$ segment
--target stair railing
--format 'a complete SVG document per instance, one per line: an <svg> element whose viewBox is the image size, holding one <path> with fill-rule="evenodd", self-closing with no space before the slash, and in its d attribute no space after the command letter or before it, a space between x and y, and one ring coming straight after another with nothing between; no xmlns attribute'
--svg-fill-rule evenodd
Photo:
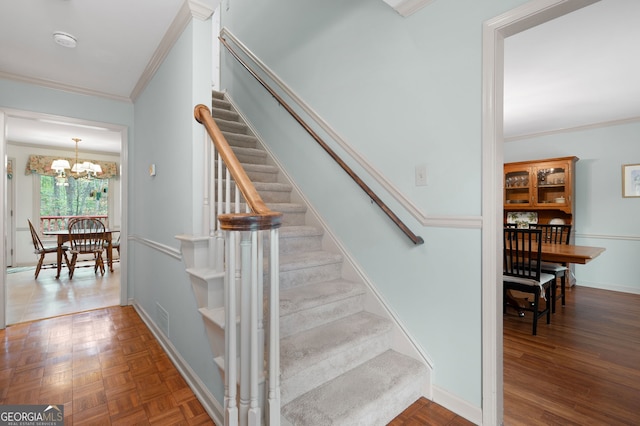
<svg viewBox="0 0 640 426"><path fill-rule="evenodd" d="M340 157L293 109L273 88L248 65L228 43L225 36L231 38L235 44L241 48L245 54L252 58L254 62L260 63L250 51L225 28L223 28L219 37L218 37L221 42L234 58L265 88L325 151L360 187L383 211L401 230L415 245L424 244L424 239L412 232L408 227L379 197ZM304 110L309 111L308 107L300 101L297 102ZM275 78L273 72L268 71L270 75ZM298 96L290 96L295 100Z"/></svg>
<svg viewBox="0 0 640 426"><path fill-rule="evenodd" d="M280 357L279 316L279 229L283 214L270 210L263 201L212 117L209 108L204 105L197 105L194 110L195 119L204 126L213 148L209 154L208 169L213 176L207 178L207 191L212 190L205 198L213 201L215 218L213 231L217 252L224 252L224 259L218 256L215 267L225 271L224 287L225 295L225 351L224 368L225 396L224 405L225 425L229 426L262 424L264 406L266 425L280 426L280 406L279 361ZM264 357L263 290L264 264L268 264L269 284L268 352L266 403L259 400L260 381L263 376ZM269 249L267 255L263 249L263 236L268 233ZM241 198L246 205L245 211L241 212ZM237 317L240 321L237 328Z"/></svg>

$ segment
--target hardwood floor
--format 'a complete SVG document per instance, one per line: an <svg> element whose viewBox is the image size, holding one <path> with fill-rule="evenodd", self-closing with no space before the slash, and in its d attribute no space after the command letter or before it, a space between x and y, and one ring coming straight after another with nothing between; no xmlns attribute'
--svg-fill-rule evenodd
<svg viewBox="0 0 640 426"><path fill-rule="evenodd" d="M531 313L520 319L511 308L504 317L504 387L505 425L640 425L640 295L600 290L577 286L567 291L566 307L558 305L549 325L539 321L537 336L531 336Z"/></svg>
<svg viewBox="0 0 640 426"><path fill-rule="evenodd" d="M76 269L73 279L69 279L68 270L65 265L59 279L55 279L56 269L42 269L37 279L34 278L35 268L20 268L8 270L6 286L7 308L6 320L8 325L52 317L116 305L120 304L120 264L115 262L113 272L107 271L104 275L94 273L93 267L80 268ZM93 265L93 260L83 264Z"/></svg>
<svg viewBox="0 0 640 426"><path fill-rule="evenodd" d="M65 425L128 424L174 425L179 424L214 424L151 333L131 307L113 307L15 325L0 331L0 404L65 404ZM574 286L567 294L567 305L557 309L550 325L540 324L537 336L531 336L531 316L519 317L511 309L504 319L504 379L505 425L640 425L640 296ZM473 424L423 397L390 422L389 426L468 425Z"/></svg>

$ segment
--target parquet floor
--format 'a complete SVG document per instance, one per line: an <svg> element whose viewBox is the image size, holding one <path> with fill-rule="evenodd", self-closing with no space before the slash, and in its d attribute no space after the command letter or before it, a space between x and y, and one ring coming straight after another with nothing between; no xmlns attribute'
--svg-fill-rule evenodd
<svg viewBox="0 0 640 426"><path fill-rule="evenodd" d="M64 404L65 426L80 425L208 425L214 424L155 338L132 307L112 307L37 321L17 324L0 331L0 341L3 349L0 353L0 405L15 404Z"/></svg>

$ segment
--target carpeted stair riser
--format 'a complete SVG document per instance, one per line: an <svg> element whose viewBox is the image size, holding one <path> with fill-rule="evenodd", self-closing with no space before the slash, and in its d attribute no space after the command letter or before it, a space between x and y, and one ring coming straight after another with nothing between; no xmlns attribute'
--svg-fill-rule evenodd
<svg viewBox="0 0 640 426"><path fill-rule="evenodd" d="M281 339L281 380L282 388L281 401L285 404L329 380L342 374L387 350L390 346L392 325L389 321L366 312L361 312L324 325Z"/></svg>
<svg viewBox="0 0 640 426"><path fill-rule="evenodd" d="M282 411L283 416L294 425L351 426L385 426L407 407L406 401L415 401L421 396L420 381L426 378L426 368L416 360L392 351L386 351L380 355L283 406ZM445 420L441 422L432 424L444 424Z"/></svg>
<svg viewBox="0 0 640 426"><path fill-rule="evenodd" d="M335 280L341 278L342 266L342 260L341 256L335 254L324 252L310 252L308 253L285 254L280 256L280 286L281 290L303 285Z"/></svg>
<svg viewBox="0 0 640 426"><path fill-rule="evenodd" d="M340 280L331 281L295 287L280 291L280 337L286 337L333 321L362 311L365 294L364 284Z"/></svg>
<svg viewBox="0 0 640 426"><path fill-rule="evenodd" d="M214 120L221 120L233 122L239 122L240 118L238 113L232 110L224 108L217 108L213 107L211 111L211 114Z"/></svg>
<svg viewBox="0 0 640 426"><path fill-rule="evenodd" d="M250 130L248 126L243 123L236 121L231 121L216 119L216 123L221 131L224 132L242 134L250 134Z"/></svg>
<svg viewBox="0 0 640 426"><path fill-rule="evenodd" d="M322 247L322 231L318 228L306 226L287 226L281 228L279 234L279 252L282 254L306 251L319 251ZM268 238L265 239L268 243Z"/></svg>
<svg viewBox="0 0 640 426"><path fill-rule="evenodd" d="M291 188L288 184L274 183L259 183L257 182L253 184L259 192L262 198L265 203L286 203L290 202ZM235 184L230 193L230 200L233 204L235 201ZM223 181L223 188L226 184L226 181ZM244 204L244 199L241 199L241 204ZM217 179L213 182L217 186Z"/></svg>
<svg viewBox="0 0 640 426"><path fill-rule="evenodd" d="M230 146L240 147L247 148L258 148L258 143L257 138L251 135L234 133L230 132L222 132Z"/></svg>
<svg viewBox="0 0 640 426"><path fill-rule="evenodd" d="M253 148L249 148L235 147L231 146L232 150L240 163L257 164L266 164L267 155L265 151Z"/></svg>
<svg viewBox="0 0 640 426"><path fill-rule="evenodd" d="M268 165L262 164L243 164L243 168L251 180L255 182L272 183L276 183L278 176L278 171L276 167ZM214 176L218 177L217 176L217 163L214 167ZM223 176L226 171L223 168Z"/></svg>

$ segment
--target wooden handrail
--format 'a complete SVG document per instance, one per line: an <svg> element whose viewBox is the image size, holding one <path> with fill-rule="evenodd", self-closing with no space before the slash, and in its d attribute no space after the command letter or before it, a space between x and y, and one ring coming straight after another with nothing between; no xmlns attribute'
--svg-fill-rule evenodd
<svg viewBox="0 0 640 426"><path fill-rule="evenodd" d="M287 111L329 155L365 192L384 212L411 240L415 245L424 244L423 238L413 233L402 221L373 191L339 156L336 152L331 149L324 141L269 85L243 61L223 37L219 36L221 42L232 55Z"/></svg>
<svg viewBox="0 0 640 426"><path fill-rule="evenodd" d="M224 136L213 119L210 110L207 106L200 104L194 108L194 118L204 126L217 150L224 162L238 188L249 206L252 213L233 213L218 215L222 229L236 231L262 230L280 228L282 219L282 213L270 210L266 205L238 160Z"/></svg>

